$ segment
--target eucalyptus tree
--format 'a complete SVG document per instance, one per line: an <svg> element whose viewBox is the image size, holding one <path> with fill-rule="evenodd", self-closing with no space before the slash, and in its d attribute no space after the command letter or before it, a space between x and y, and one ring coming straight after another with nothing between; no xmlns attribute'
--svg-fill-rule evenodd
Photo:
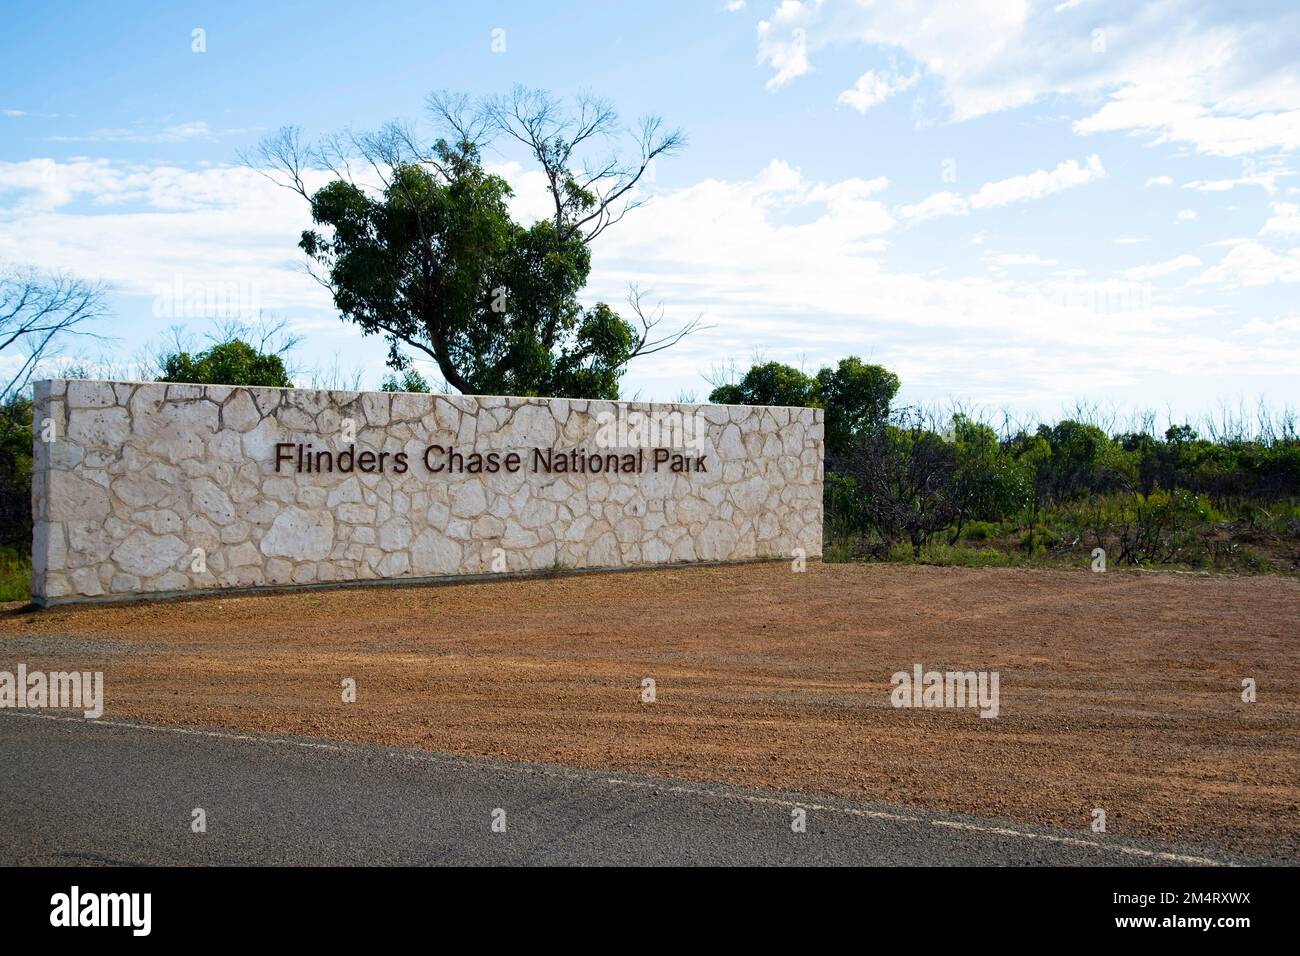
<svg viewBox="0 0 1300 956"><path fill-rule="evenodd" d="M586 307L578 298L590 274L592 242L646 200L641 186L652 163L681 149L683 136L651 115L627 130L607 101L583 95L571 106L544 92L518 87L505 96L480 100L438 91L427 102L437 136L426 141L409 125L393 122L372 133L335 135L311 146L303 143L299 129L288 126L264 142L249 163L309 200L314 227L302 233L299 245L309 258L312 273L330 292L342 316L368 334L383 335L389 343L388 365L399 372L409 367L409 349L432 359L446 384L462 393L617 398L619 380L630 361L669 348L700 327L699 317L671 331L662 331L663 307L647 308L646 295L634 286L628 294L629 318L602 301ZM516 144L540 171L548 199L548 214L526 226L512 215L510 182L484 165L484 149L498 141ZM323 169L328 181L315 186Z"/></svg>

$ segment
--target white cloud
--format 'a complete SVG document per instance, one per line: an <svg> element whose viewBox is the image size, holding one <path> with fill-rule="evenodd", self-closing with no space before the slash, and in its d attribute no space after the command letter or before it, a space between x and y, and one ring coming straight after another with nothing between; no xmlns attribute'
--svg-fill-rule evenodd
<svg viewBox="0 0 1300 956"><path fill-rule="evenodd" d="M1135 280L1144 280L1163 277L1186 269L1198 267L1202 265L1201 259L1189 254L1185 254L1164 261L1141 266L1132 267L1123 271L1124 278Z"/></svg>
<svg viewBox="0 0 1300 956"><path fill-rule="evenodd" d="M1025 200L1038 199L1061 190L1088 183L1104 177L1105 171L1098 155L1094 154L1088 157L1084 166L1073 160L1062 162L1051 171L1039 170L1027 175L1013 177L984 185L970 200L972 208L985 209Z"/></svg>
<svg viewBox="0 0 1300 956"><path fill-rule="evenodd" d="M805 28L796 24L804 17L807 7L799 0L782 0L770 19L761 20L757 27L760 62L768 62L776 71L766 84L768 90L776 90L811 70L807 55L807 32Z"/></svg>
<svg viewBox="0 0 1300 956"><path fill-rule="evenodd" d="M777 88L810 71L809 53L827 46L854 43L890 50L900 48L928 72L943 77L955 110L962 118L1006 107L988 102L989 91L969 91L962 81L996 68L999 60L1015 45L1024 28L1029 8L1028 0L974 0L964 3L921 2L906 5L888 4L869 5L819 0L803 3L796 0L783 0L769 19L760 23L758 35L759 60L772 66L776 73L768 87ZM1007 95L1003 90L991 94L1000 103Z"/></svg>
<svg viewBox="0 0 1300 956"><path fill-rule="evenodd" d="M43 159L0 164L0 222L0 261L22 263L107 280L123 294L152 295L159 284L172 283L178 275L188 281L233 284L252 290L265 308L329 307L328 295L301 270L303 258L296 245L298 235L311 224L306 202L252 170L226 165L197 170L168 165L129 164L87 159L63 163Z"/></svg>
<svg viewBox="0 0 1300 956"><path fill-rule="evenodd" d="M150 128L142 126L123 128L101 128L82 135L55 135L48 138L52 141L67 142L121 142L144 143L172 143L190 140L214 138L214 132L205 121L191 121L159 128Z"/></svg>
<svg viewBox="0 0 1300 956"><path fill-rule="evenodd" d="M1261 230L1261 235L1291 235L1300 234L1300 205L1292 203L1275 203L1270 206L1274 214L1265 223Z"/></svg>
<svg viewBox="0 0 1300 956"><path fill-rule="evenodd" d="M838 102L852 107L863 115L872 107L884 101L891 96L914 85L918 78L916 72L909 76L903 76L899 74L869 70L858 78L854 87L841 92L838 98Z"/></svg>
<svg viewBox="0 0 1300 956"><path fill-rule="evenodd" d="M1252 239L1234 243L1219 264L1207 270L1193 281L1198 284L1215 284L1230 288L1262 286L1277 283L1289 283L1300 282L1300 248L1294 248L1282 254L1276 253Z"/></svg>
<svg viewBox="0 0 1300 956"><path fill-rule="evenodd" d="M14 109L4 109L0 111L0 115L12 118L19 118L27 115L26 111Z"/></svg>
<svg viewBox="0 0 1300 956"><path fill-rule="evenodd" d="M1064 161L1051 170L1040 170L1030 173L984 184L968 199L949 191L932 194L920 203L900 206L897 211L900 218L907 220L923 220L952 215L965 215L972 209L985 210L1017 202L1039 199L1056 192L1103 178L1106 174L1100 159L1096 154L1088 157L1082 166L1075 160Z"/></svg>
<svg viewBox="0 0 1300 956"><path fill-rule="evenodd" d="M1172 177L1163 174L1162 176L1152 177L1148 179L1146 185L1149 186L1155 185L1159 186L1172 185L1173 181Z"/></svg>
<svg viewBox="0 0 1300 956"><path fill-rule="evenodd" d="M1264 189L1266 193L1273 194L1276 190L1277 173L1267 173L1228 179L1192 181L1184 184L1184 188L1192 189L1203 192L1225 192L1240 186L1259 186Z"/></svg>
<svg viewBox="0 0 1300 956"><path fill-rule="evenodd" d="M989 254L984 257L991 265L999 267L1022 266L1049 266L1058 264L1056 259L1046 258L1031 254Z"/></svg>
<svg viewBox="0 0 1300 956"><path fill-rule="evenodd" d="M768 88L777 89L812 70L811 56L829 46L862 46L875 53L904 54L939 83L953 119L961 121L1026 105L1053 94L1076 96L1095 111L1074 123L1076 133L1128 132L1144 134L1156 142L1189 143L1197 152L1235 157L1267 149L1300 149L1300 31L1295 13L1283 5L1271 13L1234 9L1239 21L1229 24L1211 6L1193 3L1139 4L1118 0L1092 4L1065 17L1049 17L1033 10L1028 0L918 0L909 4L853 3L846 0L783 0L758 29L758 59L773 69ZM1066 1L1057 12L1075 7Z"/></svg>
<svg viewBox="0 0 1300 956"><path fill-rule="evenodd" d="M93 207L114 207L140 204L153 210L168 211L235 208L241 206L244 198L240 190L263 185L275 187L253 171L235 166L216 166L197 171L172 165L113 162L105 159L76 158L63 163L48 159L35 159L18 162L0 162L0 216L35 210L57 211L77 202L84 202ZM250 199L255 203L263 192L259 187ZM5 209L8 202L17 198L17 208Z"/></svg>
<svg viewBox="0 0 1300 956"><path fill-rule="evenodd" d="M1176 216L1176 222L1186 222L1195 221L1197 218L1197 214L1195 210L1187 208L1179 211Z"/></svg>
<svg viewBox="0 0 1300 956"><path fill-rule="evenodd" d="M729 12L737 12L743 9L746 5L746 0L728 0L725 9Z"/></svg>
<svg viewBox="0 0 1300 956"><path fill-rule="evenodd" d="M723 355L745 360L759 341L770 358L813 365L849 354L867 354L897 370L909 387L959 391L997 404L1064 400L1119 384L1136 388L1152 370L1188 375L1189 368L1223 372L1219 359L1236 368L1263 357L1247 345L1226 356L1216 336L1196 334L1187 324L1215 315L1211 306L1164 301L1144 285L1120 279L1087 281L1081 270L1063 270L1059 277L1038 276L1036 268L1017 271L1025 277L950 270L968 257L956 256L945 269L899 270L843 242L842 234L856 223L825 214L811 197L836 194L838 184L812 184L788 164L772 163L749 181L710 180L662 195L639 211L634 228L607 233L596 250L591 294L615 302L627 281L635 281L669 304L669 315L703 314L716 327L691 339L638 380L693 376ZM1008 255L979 262L999 269L1047 264L1048 257ZM1268 358L1270 368L1282 362L1279 354Z"/></svg>
<svg viewBox="0 0 1300 956"><path fill-rule="evenodd" d="M1253 318L1235 330L1235 335L1266 336L1264 342L1268 344L1282 344L1291 336L1300 337L1300 316L1293 313L1287 317L1269 320L1258 318Z"/></svg>
<svg viewBox="0 0 1300 956"><path fill-rule="evenodd" d="M1300 109L1295 109L1300 80L1294 73L1257 71L1253 58L1265 62L1273 59L1267 50L1243 45L1246 37L1225 26L1169 45L1179 53L1161 51L1151 63L1132 62L1121 86L1099 111L1074 123L1075 131L1084 135L1106 132L1134 132L1150 135L1155 143L1189 143L1199 152L1217 156L1238 157L1267 150L1293 150L1300 147Z"/></svg>
<svg viewBox="0 0 1300 956"><path fill-rule="evenodd" d="M966 215L969 211L969 202L956 193L946 191L934 193L918 204L902 205L897 211L901 218L911 220L925 220L950 215Z"/></svg>

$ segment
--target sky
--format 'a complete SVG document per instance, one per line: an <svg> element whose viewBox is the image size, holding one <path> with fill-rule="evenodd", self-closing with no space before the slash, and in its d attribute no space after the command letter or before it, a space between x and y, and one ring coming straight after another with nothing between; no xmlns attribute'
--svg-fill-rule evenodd
<svg viewBox="0 0 1300 956"><path fill-rule="evenodd" d="M385 345L341 319L326 291L305 274L297 237L310 223L305 201L241 164L240 154L286 123L312 137L400 120L424 124L426 96L437 88L490 97L520 83L569 98L586 91L609 99L627 124L654 113L686 133L687 148L655 164L638 208L596 240L585 301L623 306L631 282L663 305L666 326L700 316L707 327L673 349L634 361L622 383L625 398L707 400L709 379L762 358L813 370L854 354L898 373L905 401L1054 417L1082 402L1122 416L1148 409L1177 421L1235 406L1300 406L1300 176L1300 11L1284 2L896 2L414 3L83 3L3 1L0 5L0 264L69 271L111 286L111 313L75 352L119 371L181 324L201 340L215 323L171 290L214 289L247 313L276 317L304 338L292 354L300 384L336 371L374 388L384 376ZM515 185L517 216L542 210L536 169L502 143L484 158Z"/></svg>

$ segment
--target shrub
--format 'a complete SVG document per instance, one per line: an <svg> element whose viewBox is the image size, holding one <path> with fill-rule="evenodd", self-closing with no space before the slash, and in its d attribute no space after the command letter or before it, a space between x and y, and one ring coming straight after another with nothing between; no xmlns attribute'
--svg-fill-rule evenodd
<svg viewBox="0 0 1300 956"><path fill-rule="evenodd" d="M951 525L960 513L954 502L952 480L956 459L955 447L930 429L924 416L911 410L902 410L888 423L883 423L856 438L850 450L832 458L833 470L852 479L850 487L853 500L871 527L888 547L901 540L909 542L916 556L932 534Z"/></svg>
<svg viewBox="0 0 1300 956"><path fill-rule="evenodd" d="M159 381L184 383L253 386L292 387L292 383L280 354L261 352L255 347L239 339L232 339L215 344L194 356L187 351L177 351L162 357Z"/></svg>
<svg viewBox="0 0 1300 956"><path fill-rule="evenodd" d="M1156 488L1150 495L1135 494L1121 514L1118 524L1119 561L1134 565L1149 563L1170 563L1198 555L1200 551L1197 529L1206 527L1214 514L1207 500L1186 491L1166 492Z"/></svg>
<svg viewBox="0 0 1300 956"><path fill-rule="evenodd" d="M988 541L997 537L998 527L992 523L983 521L969 522L963 532L962 537L972 541Z"/></svg>

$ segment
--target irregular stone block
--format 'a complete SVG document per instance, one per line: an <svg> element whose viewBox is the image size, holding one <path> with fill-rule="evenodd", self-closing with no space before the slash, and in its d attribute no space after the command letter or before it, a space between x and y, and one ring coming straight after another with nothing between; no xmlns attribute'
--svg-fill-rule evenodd
<svg viewBox="0 0 1300 956"><path fill-rule="evenodd" d="M333 516L327 511L308 511L294 506L282 511L275 519L270 529L261 541L261 551L268 556L285 556L300 560L321 560L327 556L333 543L334 529Z"/></svg>

